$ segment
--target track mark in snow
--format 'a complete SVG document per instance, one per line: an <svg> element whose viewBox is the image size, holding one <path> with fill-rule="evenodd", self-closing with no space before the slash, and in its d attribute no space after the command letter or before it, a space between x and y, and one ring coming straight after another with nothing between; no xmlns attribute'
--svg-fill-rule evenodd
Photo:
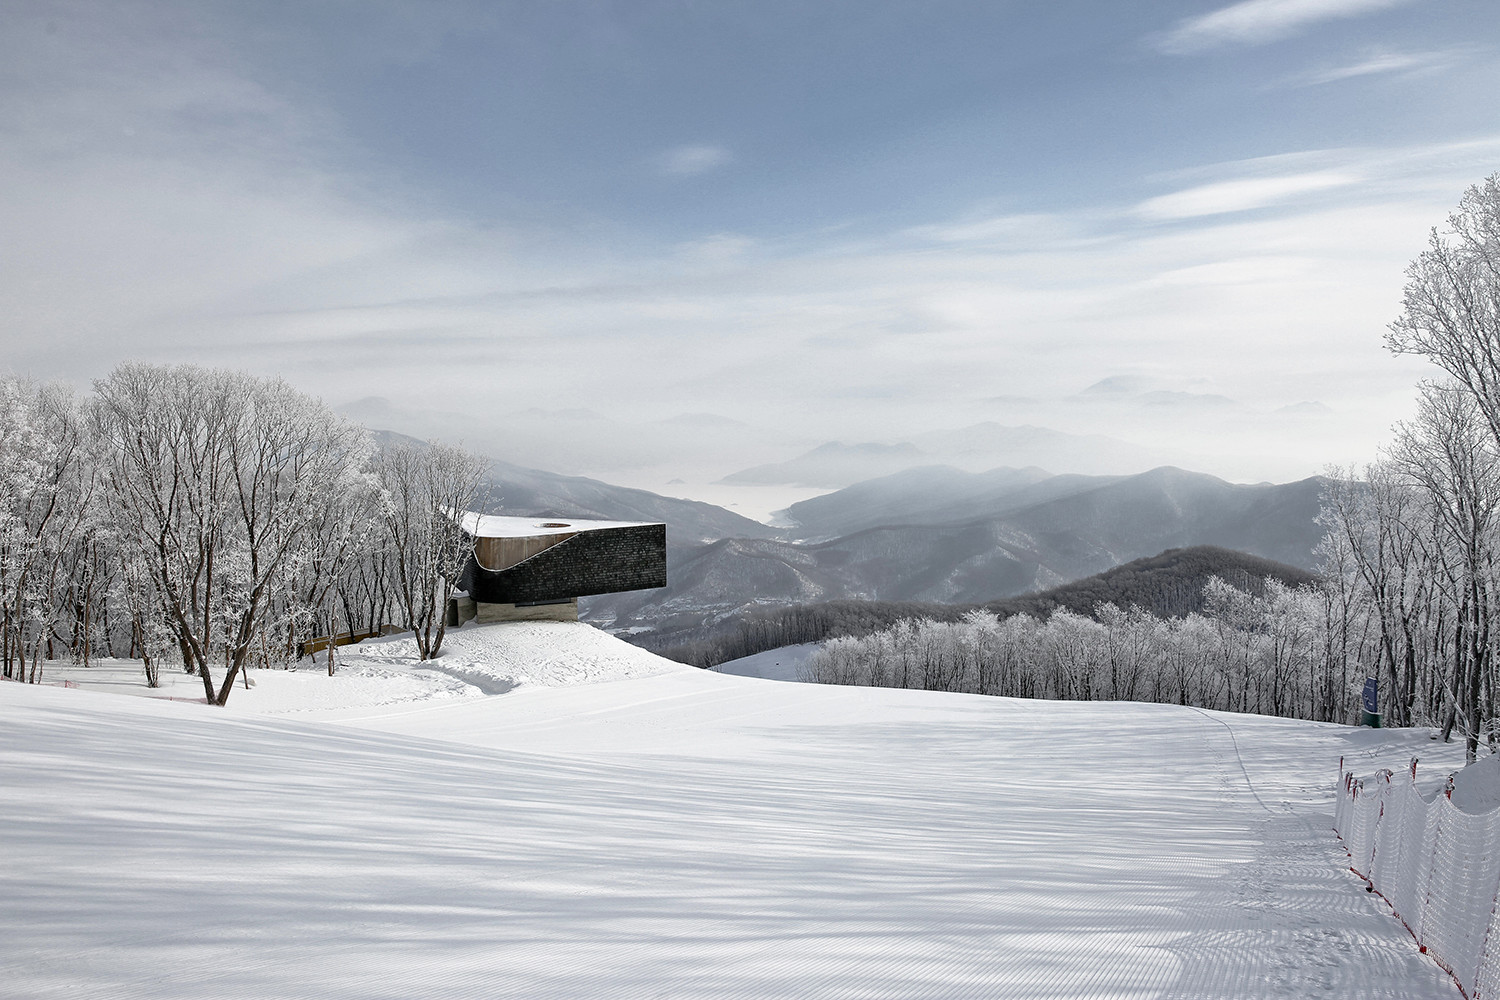
<svg viewBox="0 0 1500 1000"><path fill-rule="evenodd" d="M496 677L491 673L470 669L460 664L447 665L434 660L424 662L415 672L447 676L472 686L485 695L493 696L505 694L517 688L517 682L512 679Z"/></svg>
<svg viewBox="0 0 1500 1000"><path fill-rule="evenodd" d="M1236 764L1247 788L1261 809L1270 814L1275 815L1276 811L1271 809L1260 796L1246 768L1232 727L1225 721L1203 710L1189 706L1190 710L1210 721L1216 723L1224 729L1229 736L1235 759Z"/></svg>

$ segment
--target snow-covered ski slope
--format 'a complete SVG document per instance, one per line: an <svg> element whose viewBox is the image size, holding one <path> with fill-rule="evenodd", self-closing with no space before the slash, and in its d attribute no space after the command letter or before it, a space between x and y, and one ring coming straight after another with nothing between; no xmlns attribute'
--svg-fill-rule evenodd
<svg viewBox="0 0 1500 1000"><path fill-rule="evenodd" d="M492 632L462 631L443 673L414 670L391 643L346 657L339 677L258 671L255 689L236 691L228 709L54 687L0 684L0 996L131 998L475 998L1457 997L1454 987L1355 878L1329 829L1338 758L1345 754L1367 771L1433 753L1425 734L1368 731L1150 705L1034 702L895 690L849 689L726 676L652 660L582 625L511 628L499 654ZM345 705L293 712L289 688L347 692ZM511 686L493 661L479 689L457 679L506 654L531 678ZM401 700L370 694L386 682ZM622 680L606 671L613 647Z"/></svg>

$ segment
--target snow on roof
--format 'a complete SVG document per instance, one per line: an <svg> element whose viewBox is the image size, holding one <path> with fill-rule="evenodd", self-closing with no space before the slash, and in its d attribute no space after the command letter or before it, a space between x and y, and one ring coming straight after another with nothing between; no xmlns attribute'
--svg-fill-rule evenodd
<svg viewBox="0 0 1500 1000"><path fill-rule="evenodd" d="M511 538L571 534L584 531L638 526L660 522L636 522L544 517L524 517L493 515L483 515L466 510L458 519L464 531L476 538Z"/></svg>

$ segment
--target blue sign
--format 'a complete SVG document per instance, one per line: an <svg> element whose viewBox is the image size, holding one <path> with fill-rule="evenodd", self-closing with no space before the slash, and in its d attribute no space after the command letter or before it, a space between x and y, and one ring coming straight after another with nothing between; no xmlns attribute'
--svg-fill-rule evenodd
<svg viewBox="0 0 1500 1000"><path fill-rule="evenodd" d="M1372 715L1378 713L1377 679L1368 677L1365 682L1362 694L1363 707L1364 711Z"/></svg>

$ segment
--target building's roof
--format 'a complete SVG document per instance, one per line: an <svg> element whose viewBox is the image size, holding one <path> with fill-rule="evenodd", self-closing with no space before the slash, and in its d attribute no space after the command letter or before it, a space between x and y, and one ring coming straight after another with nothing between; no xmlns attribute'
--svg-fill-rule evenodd
<svg viewBox="0 0 1500 1000"><path fill-rule="evenodd" d="M522 517L478 514L474 512L465 511L458 520L465 532L475 538L515 538L573 534L585 531L639 526L659 522L635 522L543 517Z"/></svg>

